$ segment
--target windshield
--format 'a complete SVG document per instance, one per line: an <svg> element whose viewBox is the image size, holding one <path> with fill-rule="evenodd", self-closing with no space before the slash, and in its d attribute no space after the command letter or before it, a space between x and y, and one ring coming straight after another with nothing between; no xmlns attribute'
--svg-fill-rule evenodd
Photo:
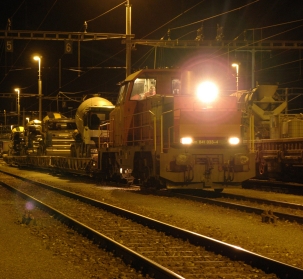
<svg viewBox="0 0 303 279"><path fill-rule="evenodd" d="M143 100L147 98L156 94L156 79L152 78L143 79L141 78L137 78L134 83L130 99L133 100Z"/></svg>
<svg viewBox="0 0 303 279"><path fill-rule="evenodd" d="M48 123L48 129L52 131L67 130L73 130L77 129L76 123L74 122L65 122L67 123L61 122L50 122L52 123Z"/></svg>

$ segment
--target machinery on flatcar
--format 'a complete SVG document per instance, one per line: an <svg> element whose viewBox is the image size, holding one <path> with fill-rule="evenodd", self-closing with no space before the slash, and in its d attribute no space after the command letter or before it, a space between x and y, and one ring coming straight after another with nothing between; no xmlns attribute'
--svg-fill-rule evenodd
<svg viewBox="0 0 303 279"><path fill-rule="evenodd" d="M22 126L14 126L16 127L12 127L9 145L8 146L8 156L17 156L21 155L22 150L23 146L24 138L24 127ZM4 158L6 157L5 155Z"/></svg>
<svg viewBox="0 0 303 279"><path fill-rule="evenodd" d="M115 106L109 101L100 97L93 97L84 101L77 110L75 119L64 118L60 113L54 113L45 117L43 122L36 120L29 122L26 129L19 127L14 130L12 134L14 140L10 141L14 144L8 156L4 156L4 160L11 165L49 169L65 172L87 175L97 175L100 171L97 166L98 148L105 142L109 141L108 125L110 112Z"/></svg>
<svg viewBox="0 0 303 279"><path fill-rule="evenodd" d="M40 155L66 156L70 156L71 152L71 146L75 141L73 135L74 132L77 127L75 121L75 119L63 117L60 113L58 118L49 116L45 117L43 121L42 132L44 140L40 143L40 151L41 149Z"/></svg>
<svg viewBox="0 0 303 279"><path fill-rule="evenodd" d="M11 135L11 127L8 125L0 125L0 158L2 158L4 154L7 155L9 150L10 139Z"/></svg>
<svg viewBox="0 0 303 279"><path fill-rule="evenodd" d="M86 157L88 158L93 157L98 153L97 149L104 141L108 141L109 133L108 135L109 113L114 109L114 105L109 101L103 98L99 97L93 97L85 100L81 103L76 112L75 118L77 130L75 130L73 135L75 140L71 147L71 157Z"/></svg>
<svg viewBox="0 0 303 279"><path fill-rule="evenodd" d="M251 91L244 92L239 100L239 104L242 104L242 108L244 112L244 120L247 130L251 130L255 136L251 136L252 147L256 155L256 177L263 179L272 179L291 182L301 182L303 177L302 171L303 165L303 119L302 114L286 114L288 95L288 89L278 89L278 85L259 85Z"/></svg>
<svg viewBox="0 0 303 279"><path fill-rule="evenodd" d="M22 141L20 153L21 156L28 155L43 155L40 151L40 147L44 140L42 132L42 122L39 120L31 120L25 125L24 130L24 137Z"/></svg>
<svg viewBox="0 0 303 279"><path fill-rule="evenodd" d="M242 111L238 109L238 101L236 96L219 94L214 85L208 82L198 85L199 81L193 72L170 69L149 70L145 69L132 74L121 83L118 100L115 108L110 115L109 141L99 148L99 167L104 173L106 178L121 181L133 181L145 187L162 187L207 188L211 187L218 191L222 190L225 185L239 183L255 175L255 155L249 150L249 143L243 142Z"/></svg>
<svg viewBox="0 0 303 279"><path fill-rule="evenodd" d="M65 117L59 113L51 113L45 117L42 121L35 119L28 122L25 126L22 131L22 137L19 144L21 150L14 155L27 156L25 155L34 156L42 156L46 155L63 156L70 156L70 150L71 144L74 140L72 134L76 128L75 120ZM12 137L16 139L17 135L13 129L12 133Z"/></svg>

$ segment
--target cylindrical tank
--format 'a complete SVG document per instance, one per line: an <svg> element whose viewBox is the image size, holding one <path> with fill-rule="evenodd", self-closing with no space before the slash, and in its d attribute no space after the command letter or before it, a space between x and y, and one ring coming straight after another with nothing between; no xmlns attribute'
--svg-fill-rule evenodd
<svg viewBox="0 0 303 279"><path fill-rule="evenodd" d="M83 120L84 113L89 110L90 107L104 107L113 108L114 106L111 102L106 99L99 97L93 97L91 98L90 98L81 103L76 112L75 119L78 131L82 134L83 132L84 127Z"/></svg>
<svg viewBox="0 0 303 279"><path fill-rule="evenodd" d="M302 137L303 135L303 121L300 119L292 119L288 124L288 135L290 138L295 137Z"/></svg>

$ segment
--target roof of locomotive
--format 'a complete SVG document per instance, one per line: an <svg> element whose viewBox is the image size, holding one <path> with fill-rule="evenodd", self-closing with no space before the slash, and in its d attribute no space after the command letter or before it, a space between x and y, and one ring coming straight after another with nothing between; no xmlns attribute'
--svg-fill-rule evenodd
<svg viewBox="0 0 303 279"><path fill-rule="evenodd" d="M136 79L137 78L146 74L158 74L171 72L172 73L180 73L180 69L143 69L129 75L122 83L125 82L131 81Z"/></svg>

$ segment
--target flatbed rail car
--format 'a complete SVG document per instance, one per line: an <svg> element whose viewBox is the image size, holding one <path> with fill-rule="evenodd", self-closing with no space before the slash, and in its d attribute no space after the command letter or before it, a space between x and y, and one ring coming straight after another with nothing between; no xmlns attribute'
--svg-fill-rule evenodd
<svg viewBox="0 0 303 279"><path fill-rule="evenodd" d="M267 85L259 85L255 88L242 95L239 102L246 113L246 117L243 122L243 126L246 126L246 130L252 130L254 135L250 140L252 146L256 155L255 159L256 165L256 178L261 179L267 179L294 182L302 182L303 178L303 118L302 113L292 114L286 113L289 105L288 101L291 95L288 88L280 88L276 85ZM300 91L295 95L300 94Z"/></svg>
<svg viewBox="0 0 303 279"><path fill-rule="evenodd" d="M257 172L256 176L259 178L268 179L274 179L283 181L294 182L302 182L303 178L303 137L295 137L297 138L273 139L264 139L255 141L256 155Z"/></svg>
<svg viewBox="0 0 303 279"><path fill-rule="evenodd" d="M95 158L82 158L59 156L33 156L27 155L29 156L4 156L5 162L10 165L15 165L21 168L31 168L35 169L37 168L57 172L67 173L88 176L98 176L99 172Z"/></svg>

